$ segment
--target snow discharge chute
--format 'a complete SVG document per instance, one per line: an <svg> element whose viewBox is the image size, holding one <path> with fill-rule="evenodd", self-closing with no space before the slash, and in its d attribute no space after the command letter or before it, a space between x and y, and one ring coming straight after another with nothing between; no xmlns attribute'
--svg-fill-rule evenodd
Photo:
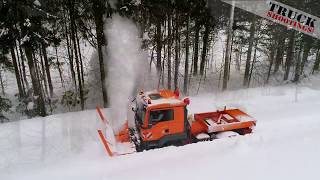
<svg viewBox="0 0 320 180"><path fill-rule="evenodd" d="M317 17L279 2L272 0L221 0L224 2L239 8L257 15L264 18L280 24L298 31L316 38L320 39L320 19Z"/></svg>

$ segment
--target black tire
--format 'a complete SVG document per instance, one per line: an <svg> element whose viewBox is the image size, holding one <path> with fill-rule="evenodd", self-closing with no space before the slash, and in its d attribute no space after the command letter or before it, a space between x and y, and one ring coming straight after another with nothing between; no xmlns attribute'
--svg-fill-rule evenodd
<svg viewBox="0 0 320 180"><path fill-rule="evenodd" d="M146 147L145 143L141 141L139 142L141 143L136 145L136 150L137 152L141 152L145 150L148 150Z"/></svg>

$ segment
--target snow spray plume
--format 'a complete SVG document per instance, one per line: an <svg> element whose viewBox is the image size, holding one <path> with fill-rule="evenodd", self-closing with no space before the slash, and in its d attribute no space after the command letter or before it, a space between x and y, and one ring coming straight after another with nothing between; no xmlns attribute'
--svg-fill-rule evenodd
<svg viewBox="0 0 320 180"><path fill-rule="evenodd" d="M147 59L146 53L141 50L141 40L139 37L139 31L135 24L130 20L115 14L106 24L105 28L105 32L108 41L106 62L108 70L108 79L107 83L108 93L111 110L111 119L113 126L117 129L125 122L128 108L128 103L130 102L131 98L139 86L141 86L143 82L137 83L139 78L143 81L142 75L146 68L145 66Z"/></svg>

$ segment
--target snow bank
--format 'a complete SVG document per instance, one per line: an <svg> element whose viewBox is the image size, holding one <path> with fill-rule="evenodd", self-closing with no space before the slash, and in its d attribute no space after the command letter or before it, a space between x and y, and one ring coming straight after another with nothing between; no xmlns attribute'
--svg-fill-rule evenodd
<svg viewBox="0 0 320 180"><path fill-rule="evenodd" d="M139 33L138 29L134 23L128 19L115 14L105 25L105 32L108 41L107 52L108 58L107 56L108 74L108 89L109 99L112 111L111 112L111 120L115 126L119 126L124 123L127 111L128 103L139 88L143 87L143 80L142 75L147 69L145 65L147 62L147 54L141 50L141 40L139 37Z"/></svg>
<svg viewBox="0 0 320 180"><path fill-rule="evenodd" d="M320 135L320 91L303 87L299 88L297 99L295 87L260 88L236 91L231 91L221 94L207 94L191 98L190 112L202 112L219 108L224 105L242 108L258 120L254 133L250 135L192 144L181 147L168 147L129 155L110 158L106 155L95 130L95 119L98 115L93 111L87 111L76 113L70 113L3 124L0 125L0 179L30 179L34 180L41 179L78 179L136 180L151 179L158 180L185 179L189 180L202 179L221 179L225 180L244 179L256 180L285 179L295 180L308 179L319 179L318 170L320 166L320 145L319 141Z"/></svg>

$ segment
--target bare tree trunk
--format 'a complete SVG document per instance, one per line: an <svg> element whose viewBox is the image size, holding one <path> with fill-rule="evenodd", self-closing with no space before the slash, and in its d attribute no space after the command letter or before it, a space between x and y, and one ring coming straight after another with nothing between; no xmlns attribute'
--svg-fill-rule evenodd
<svg viewBox="0 0 320 180"><path fill-rule="evenodd" d="M235 58L236 64L236 69L239 73L240 72L241 60L241 56L242 46L241 44L236 54L236 60Z"/></svg>
<svg viewBox="0 0 320 180"><path fill-rule="evenodd" d="M3 79L2 74L2 69L0 69L0 82L3 96L5 96L5 91Z"/></svg>
<svg viewBox="0 0 320 180"><path fill-rule="evenodd" d="M188 12L186 23L187 21L186 26L186 34L185 51L186 51L185 54L186 58L185 60L185 64L184 81L184 91L183 91L186 96L188 92L188 79L189 63L189 26L190 16Z"/></svg>
<svg viewBox="0 0 320 180"><path fill-rule="evenodd" d="M244 45L241 45L239 58L240 66L241 69L242 60L243 46Z"/></svg>
<svg viewBox="0 0 320 180"><path fill-rule="evenodd" d="M165 44L163 47L164 51L163 49L164 53L163 51L164 55L164 57L162 61L161 74L162 79L161 77L161 83L162 87L164 87L165 73L164 74L165 69L165 65L166 55L167 54Z"/></svg>
<svg viewBox="0 0 320 180"><path fill-rule="evenodd" d="M18 68L17 60L15 55L14 48L13 46L10 46L10 50L12 58L14 68L16 79L17 84L19 93L19 96L20 98L24 96L24 94L25 96L24 91L22 87L20 76Z"/></svg>
<svg viewBox="0 0 320 180"><path fill-rule="evenodd" d="M273 42L272 44L271 51L269 59L270 63L268 68L268 72L267 77L265 83L266 84L270 83L269 82L270 77L272 68L273 65L275 60L274 61L275 53L276 49L274 48L273 47L275 43Z"/></svg>
<svg viewBox="0 0 320 180"><path fill-rule="evenodd" d="M314 72L319 70L320 62L320 49L317 50L316 60L313 67L312 74L314 74Z"/></svg>
<svg viewBox="0 0 320 180"><path fill-rule="evenodd" d="M228 30L227 41L226 50L224 67L223 82L222 90L226 90L227 89L229 73L229 69L230 57L231 49L232 39L233 31L232 26L233 28L234 9L235 8L234 3L231 8L231 12L230 17Z"/></svg>
<svg viewBox="0 0 320 180"><path fill-rule="evenodd" d="M302 60L301 69L301 75L304 71L304 68L306 63L308 59L311 48L311 45L308 43L306 43L304 47Z"/></svg>
<svg viewBox="0 0 320 180"><path fill-rule="evenodd" d="M44 43L41 45L43 56L43 57L45 65L45 70L47 78L49 88L50 96L51 98L53 95L53 88L51 76L50 69L50 67L47 55L45 44Z"/></svg>
<svg viewBox="0 0 320 180"><path fill-rule="evenodd" d="M71 43L71 38L69 38L69 31L67 27L68 27L66 22L65 24L65 28L67 48L68 57L69 61L70 68L72 80L73 81L75 90L77 90L77 84L75 72L74 67L73 55L73 51L71 45L72 41ZM65 19L69 18L66 15Z"/></svg>
<svg viewBox="0 0 320 180"><path fill-rule="evenodd" d="M29 43L25 43L25 51L28 63L30 73L33 89L35 99L37 106L37 114L39 114L41 116L46 116L46 112L45 105L42 93L41 92L41 87L40 82L37 77L36 71L36 67L34 65L33 54L32 56L33 52L31 45Z"/></svg>
<svg viewBox="0 0 320 180"><path fill-rule="evenodd" d="M152 63L154 60L154 49L152 49L150 60L149 65L149 72L151 75L152 67Z"/></svg>
<svg viewBox="0 0 320 180"><path fill-rule="evenodd" d="M78 82L79 85L80 99L81 108L83 111L84 107L84 101L83 86L81 78L80 65L79 57L76 41L76 31L77 31L75 22L74 11L74 2L73 0L69 0L68 2L69 7L71 30L71 36L73 47L75 58L77 74Z"/></svg>
<svg viewBox="0 0 320 180"><path fill-rule="evenodd" d="M28 82L26 70L25 59L23 59L25 58L21 59L22 71L23 75L22 73L23 80L24 78L25 88L28 90L30 87L29 82ZM19 47L19 51L22 53L21 47L20 49ZM24 57L24 55L21 55L21 57Z"/></svg>
<svg viewBox="0 0 320 180"><path fill-rule="evenodd" d="M249 77L250 67L251 61L251 57L254 41L256 21L255 16L251 24L250 29L249 45L247 53L247 57L246 61L245 72L244 77L243 86L248 87Z"/></svg>
<svg viewBox="0 0 320 180"><path fill-rule="evenodd" d="M165 43L163 45L163 56L164 56L162 61L161 68L161 83L162 87L166 87L164 86L165 76L165 64L167 53L167 49ZM165 34L167 28L166 23L167 22L166 19L163 22L163 26L164 26L162 35L164 38Z"/></svg>
<svg viewBox="0 0 320 180"><path fill-rule="evenodd" d="M43 52L42 54L40 47L39 50L40 54L39 57L40 55L41 70L42 71L41 76L38 77L42 77L39 79L42 79L44 85L45 91L44 91L47 96L48 97L49 97L48 86L46 75L45 70L43 59Z"/></svg>
<svg viewBox="0 0 320 180"><path fill-rule="evenodd" d="M190 82L191 76L193 73L193 69L194 65L193 67L194 63L194 55L195 47L193 42L192 49L193 47L191 57L192 61L191 59L191 66L190 73L189 84Z"/></svg>
<svg viewBox="0 0 320 180"><path fill-rule="evenodd" d="M256 41L255 46L253 61L251 66L250 71L249 78L247 86L249 89L251 81L254 67L255 67L255 63L257 58L257 49L258 41Z"/></svg>
<svg viewBox="0 0 320 180"><path fill-rule="evenodd" d="M204 70L205 66L207 53L208 45L208 41L210 30L209 24L207 23L206 22L205 29L205 30L203 38L203 45L201 58L200 67L200 74L202 75L204 74Z"/></svg>
<svg viewBox="0 0 320 180"><path fill-rule="evenodd" d="M193 62L193 74L195 77L198 73L198 62L199 54L198 56L199 52L199 35L201 27L199 22L196 19L195 28L195 36L194 43Z"/></svg>
<svg viewBox="0 0 320 180"><path fill-rule="evenodd" d="M176 12L175 33L175 62L174 79L174 89L177 89L178 87L178 80L179 64L180 63L179 56L179 50L180 52L179 45L180 41L179 36L179 17L178 12Z"/></svg>
<svg viewBox="0 0 320 180"><path fill-rule="evenodd" d="M59 60L57 47L55 47L56 59L56 61L59 73L60 80L63 88L65 88L64 83L63 76L60 63Z"/></svg>
<svg viewBox="0 0 320 180"><path fill-rule="evenodd" d="M283 61L284 49L285 43L285 39L287 39L283 36L280 36L280 40L279 38L277 45L277 50L275 62L275 67L273 73L274 73L278 72L279 68Z"/></svg>
<svg viewBox="0 0 320 180"><path fill-rule="evenodd" d="M20 75L21 85L22 85L23 93L26 94L24 82L23 76L22 67L19 55L17 46L14 47L14 48L16 55L17 63L18 67L18 71Z"/></svg>
<svg viewBox="0 0 320 180"><path fill-rule="evenodd" d="M300 80L300 76L302 71L301 58L301 54L303 50L303 44L301 40L300 44L297 57L296 58L295 73L294 80L292 81L298 83ZM303 55L304 57L304 54Z"/></svg>
<svg viewBox="0 0 320 180"><path fill-rule="evenodd" d="M162 45L161 38L162 40L161 35L162 37L161 32L161 22L158 18L156 26L156 44L157 60L156 67L158 76L160 77L161 71L161 57Z"/></svg>
<svg viewBox="0 0 320 180"><path fill-rule="evenodd" d="M37 76L40 86L40 91L43 98L43 101L46 102L46 100L50 100L46 98L49 96L48 95L48 91L47 84L45 82L45 74L44 69L40 67L42 65L38 63L37 62L36 58L34 62L35 64L33 65L37 68L35 68ZM33 56L34 57L36 57L34 53ZM41 58L40 61L42 61Z"/></svg>
<svg viewBox="0 0 320 180"><path fill-rule="evenodd" d="M232 59L233 45L234 45L233 41L234 37L234 33L232 33L231 48L230 49L229 56L229 60L228 75L228 82L230 79L231 65Z"/></svg>
<svg viewBox="0 0 320 180"><path fill-rule="evenodd" d="M19 32L18 34L18 38L16 42L18 42L18 44L16 44L16 50L18 59L19 58L19 54L20 52L21 62L20 72L21 80L22 84L25 95L26 93L26 88L27 90L29 89L29 85L26 74L25 66L24 62L25 60L21 46L21 37ZM14 25L17 30L17 24ZM19 61L19 59L17 60ZM25 83L25 87L24 85Z"/></svg>
<svg viewBox="0 0 320 180"><path fill-rule="evenodd" d="M215 62L215 65L216 65L216 61L214 61L214 40L214 35L212 35L212 45L210 49L211 49L211 53L210 68L211 72L214 72L213 63L214 62ZM215 66L215 70L216 70L216 66Z"/></svg>
<svg viewBox="0 0 320 180"><path fill-rule="evenodd" d="M18 46L20 54L21 59L22 71L23 73L22 78L23 76L26 87L27 91L29 88L29 83L27 79L25 64L24 60L25 61L24 55L22 50L21 45L20 39L18 39Z"/></svg>
<svg viewBox="0 0 320 180"><path fill-rule="evenodd" d="M295 31L293 30L292 29L290 33L289 46L287 52L287 56L285 64L285 70L284 81L288 80L289 75L292 62L294 54L294 50L295 38Z"/></svg>
<svg viewBox="0 0 320 180"><path fill-rule="evenodd" d="M167 85L168 89L171 89L171 54L172 50L171 52L172 38L171 29L172 19L170 14L168 14L168 57L167 64L168 68L167 66L168 76Z"/></svg>
<svg viewBox="0 0 320 180"><path fill-rule="evenodd" d="M43 88L42 81L42 80L44 76L40 74L41 72L41 70L39 66L38 65L37 59L34 51L32 52L34 67L36 68L34 68L36 73L36 77L39 83L40 87L40 91L42 95L42 96L45 100L46 95ZM41 56L39 57L41 58ZM41 59L39 60L41 61Z"/></svg>
<svg viewBox="0 0 320 180"><path fill-rule="evenodd" d="M96 32L97 36L98 52L99 63L100 71L100 75L102 90L103 99L104 107L108 107L109 103L108 98L107 86L106 82L106 78L108 74L107 70L105 69L105 65L102 48L107 46L108 43L105 37L103 29L104 27L103 18L104 4L101 4L100 0L95 3L97 10L94 15L95 16Z"/></svg>
<svg viewBox="0 0 320 180"><path fill-rule="evenodd" d="M82 85L84 86L84 71L82 57L80 46L79 37L78 38L78 33L79 32L75 31L76 35L76 41L78 53L79 54L80 68Z"/></svg>

